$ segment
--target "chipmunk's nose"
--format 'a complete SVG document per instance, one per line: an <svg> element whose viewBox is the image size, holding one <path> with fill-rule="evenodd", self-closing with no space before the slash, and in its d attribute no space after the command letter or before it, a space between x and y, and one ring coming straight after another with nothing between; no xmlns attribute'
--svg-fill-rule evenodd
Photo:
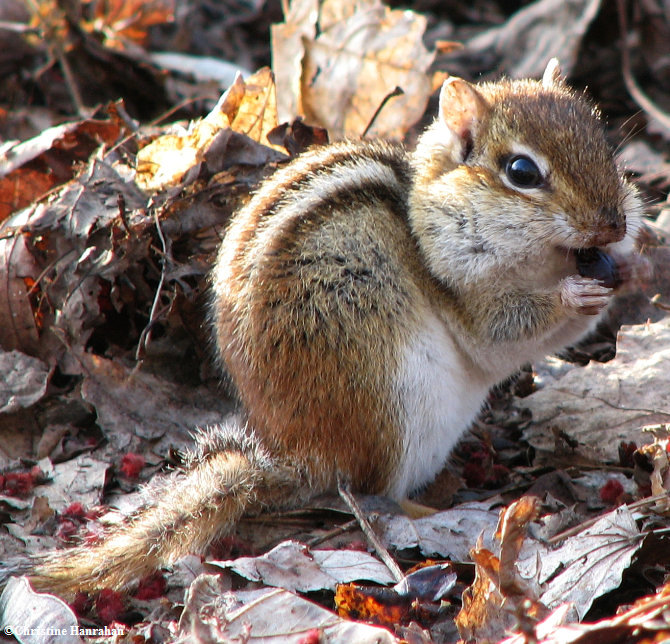
<svg viewBox="0 0 670 644"><path fill-rule="evenodd" d="M626 235L626 221L622 211L617 208L603 207L599 210L598 225L598 229L595 233L594 237L595 245L600 246L619 241Z"/></svg>

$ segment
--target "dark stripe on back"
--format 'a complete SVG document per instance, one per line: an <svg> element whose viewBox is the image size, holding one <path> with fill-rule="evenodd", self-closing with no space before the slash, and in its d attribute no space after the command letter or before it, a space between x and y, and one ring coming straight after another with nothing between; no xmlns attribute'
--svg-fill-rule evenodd
<svg viewBox="0 0 670 644"><path fill-rule="evenodd" d="M330 148L326 147L321 150L325 154L316 156L309 165L302 166L301 162L304 158L299 157L284 169L288 172L292 167L299 172L297 178L289 174L282 183L274 184L274 190L263 200L254 204L254 210L259 218L265 218L275 213L280 202L286 198L287 193L298 191L312 180L314 175L319 171L326 174L332 168L344 165L354 157L359 161L363 159L369 159L390 167L401 184L402 179L409 176L410 170L409 164L405 159L399 160L400 148L390 150L381 144L369 143L349 146L334 153ZM272 176L269 181L272 182Z"/></svg>

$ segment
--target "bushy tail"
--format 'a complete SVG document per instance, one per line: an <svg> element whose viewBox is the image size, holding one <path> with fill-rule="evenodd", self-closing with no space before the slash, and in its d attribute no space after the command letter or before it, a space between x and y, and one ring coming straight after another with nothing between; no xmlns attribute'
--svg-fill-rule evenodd
<svg viewBox="0 0 670 644"><path fill-rule="evenodd" d="M298 499L300 489L305 488L296 469L278 464L264 451L253 434L218 426L198 435L199 449L190 456L184 469L162 479L146 489L147 503L134 512L124 524L105 535L101 541L41 556L29 574L33 587L69 597L78 591L91 591L103 588L120 589L161 567L172 563L189 553L201 553L218 537L230 531L243 514L259 512L265 508L287 505L284 501Z"/></svg>

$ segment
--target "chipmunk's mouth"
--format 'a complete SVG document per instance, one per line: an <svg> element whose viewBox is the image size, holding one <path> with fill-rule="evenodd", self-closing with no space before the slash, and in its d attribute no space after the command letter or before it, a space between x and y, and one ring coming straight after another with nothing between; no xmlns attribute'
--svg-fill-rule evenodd
<svg viewBox="0 0 670 644"><path fill-rule="evenodd" d="M598 280L605 286L609 288L617 288L623 281L620 269L615 259L610 255L596 247L588 248L572 251L576 258L576 262L577 272L583 277L588 277Z"/></svg>

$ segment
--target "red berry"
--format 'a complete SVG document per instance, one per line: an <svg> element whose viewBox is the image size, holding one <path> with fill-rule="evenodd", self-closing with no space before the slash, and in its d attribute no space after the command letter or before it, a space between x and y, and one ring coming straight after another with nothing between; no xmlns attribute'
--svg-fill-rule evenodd
<svg viewBox="0 0 670 644"><path fill-rule="evenodd" d="M468 487L475 488L481 487L484 483L486 479L486 473L480 462L467 462L463 469L463 476Z"/></svg>
<svg viewBox="0 0 670 644"><path fill-rule="evenodd" d="M128 478L137 478L145 464L145 460L143 456L135 453L131 452L124 454L121 460L120 471Z"/></svg>
<svg viewBox="0 0 670 644"><path fill-rule="evenodd" d="M603 502L612 505L616 505L624 490L622 485L618 480L610 479L604 484L600 490L600 497Z"/></svg>
<svg viewBox="0 0 670 644"><path fill-rule="evenodd" d="M25 472L23 473L9 473L4 476L4 490L7 495L14 496L23 496L31 492L34 486L34 479L30 472Z"/></svg>
<svg viewBox="0 0 670 644"><path fill-rule="evenodd" d="M138 599L147 600L159 598L165 595L167 585L165 577L160 572L156 572L145 577L140 581L137 589L133 595Z"/></svg>
<svg viewBox="0 0 670 644"><path fill-rule="evenodd" d="M99 594L95 601L96 611L100 619L103 623L108 624L113 621L119 621L125 610L121 594L109 588L104 588Z"/></svg>
<svg viewBox="0 0 670 644"><path fill-rule="evenodd" d="M70 605L71 607L78 616L85 616L91 610L93 603L91 597L87 593L79 591L75 596L74 599Z"/></svg>
<svg viewBox="0 0 670 644"><path fill-rule="evenodd" d="M85 509L82 503L78 502L72 502L64 511L63 509L62 515L65 516L80 519L84 518L85 514Z"/></svg>

